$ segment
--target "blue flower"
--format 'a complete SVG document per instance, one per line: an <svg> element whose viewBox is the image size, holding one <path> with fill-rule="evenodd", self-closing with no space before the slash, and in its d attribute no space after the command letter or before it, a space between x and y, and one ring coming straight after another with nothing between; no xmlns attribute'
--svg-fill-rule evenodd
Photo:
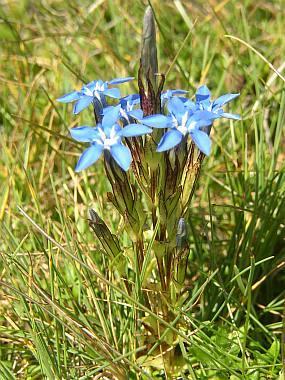
<svg viewBox="0 0 285 380"><path fill-rule="evenodd" d="M104 150L109 150L112 157L123 170L128 170L132 160L131 153L128 147L125 146L122 142L122 137L128 137L141 136L147 133L151 133L153 130L145 125L135 124L130 124L123 128L117 123L119 122L121 104L108 110L103 116L102 123L98 123L96 127L82 126L70 129L71 136L76 140L82 142L88 142L92 145L85 150L80 157L75 170L78 172L85 169L97 161L100 157Z"/></svg>
<svg viewBox="0 0 285 380"><path fill-rule="evenodd" d="M143 118L143 112L138 106L140 103L140 96L137 94L132 94L120 99L119 103L120 107L120 112L119 112L122 123L124 125L132 123ZM105 115L110 110L114 108L114 106L108 106L103 109L103 115Z"/></svg>
<svg viewBox="0 0 285 380"><path fill-rule="evenodd" d="M130 81L134 79L133 77L129 77L125 78L119 78L104 82L101 80L96 80L84 85L80 91L74 91L63 96L56 100L63 103L67 103L76 101L73 111L74 114L77 114L90 105L94 101L96 101L103 106L105 105L105 95L112 98L119 99L120 97L120 90L117 88L109 88L109 85L116 85Z"/></svg>
<svg viewBox="0 0 285 380"><path fill-rule="evenodd" d="M129 123L131 119L141 119L143 116L143 111L138 107L140 104L140 95L138 94L132 94L130 95L125 97L120 100L121 109L120 112L121 116L124 120L125 121Z"/></svg>
<svg viewBox="0 0 285 380"><path fill-rule="evenodd" d="M189 107L178 97L174 97L169 100L167 108L169 112L169 116L157 115L148 116L142 119L143 123L152 127L161 128L168 128L169 130L164 134L159 143L157 149L158 152L162 152L173 148L180 143L185 136L189 134L196 145L204 154L209 155L211 147L211 141L207 133L201 130L202 127L207 127L211 125L214 119L220 117L214 113L207 110L193 110Z"/></svg>
<svg viewBox="0 0 285 380"><path fill-rule="evenodd" d="M226 94L219 97L213 102L211 100L211 93L207 86L203 85L197 89L196 96L196 105L197 109L210 111L220 116L220 117L224 117L230 119L239 120L241 119L239 115L224 112L222 107L240 95L239 93L231 94ZM193 107L194 102L187 101L185 105L190 106L190 102Z"/></svg>

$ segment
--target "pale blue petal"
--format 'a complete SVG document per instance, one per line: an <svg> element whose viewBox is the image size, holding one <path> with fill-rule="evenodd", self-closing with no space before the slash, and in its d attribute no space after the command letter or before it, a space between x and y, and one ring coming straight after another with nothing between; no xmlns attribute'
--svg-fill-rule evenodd
<svg viewBox="0 0 285 380"><path fill-rule="evenodd" d="M73 92L66 94L57 99L58 102L67 103L75 101L79 99L80 97L80 92L76 91L73 91Z"/></svg>
<svg viewBox="0 0 285 380"><path fill-rule="evenodd" d="M196 110L197 107L195 103L189 99L185 98L179 98L184 102L184 106L188 109L192 111Z"/></svg>
<svg viewBox="0 0 285 380"><path fill-rule="evenodd" d="M84 151L80 157L75 169L76 172L78 172L85 169L94 163L98 160L103 150L103 146L98 144L92 144L91 146Z"/></svg>
<svg viewBox="0 0 285 380"><path fill-rule="evenodd" d="M159 114L155 114L157 115L152 115L144 117L141 121L142 121L142 123L148 126L156 128L166 128L170 123L171 125L170 119L166 116Z"/></svg>
<svg viewBox="0 0 285 380"><path fill-rule="evenodd" d="M184 104L181 99L177 97L174 97L170 99L167 105L168 111L174 115L177 119L181 117L186 111Z"/></svg>
<svg viewBox="0 0 285 380"><path fill-rule="evenodd" d="M96 86L97 82L100 82L96 80L95 80L89 83L84 87L87 87L90 91L94 91L94 90ZM102 80L101 82L103 83Z"/></svg>
<svg viewBox="0 0 285 380"><path fill-rule="evenodd" d="M106 106L108 107L104 107L102 111L102 113L103 115L107 114L110 110L114 108L114 106Z"/></svg>
<svg viewBox="0 0 285 380"><path fill-rule="evenodd" d="M206 127L211 126L213 122L213 120L205 120L201 119L203 120L197 120L195 124L195 128Z"/></svg>
<svg viewBox="0 0 285 380"><path fill-rule="evenodd" d="M119 99L120 97L120 90L117 88L112 88L110 89L105 89L103 92L103 94L112 98Z"/></svg>
<svg viewBox="0 0 285 380"><path fill-rule="evenodd" d="M241 116L237 114L233 114L224 112L220 114L220 116L226 118L236 120L241 120Z"/></svg>
<svg viewBox="0 0 285 380"><path fill-rule="evenodd" d="M216 119L220 117L220 114L219 114L205 110L200 110L202 111L197 111L192 115L190 119L193 120L203 120L201 119L208 120L212 120Z"/></svg>
<svg viewBox="0 0 285 380"><path fill-rule="evenodd" d="M213 108L217 106L220 107L221 107L231 101L236 98L241 94L237 93L235 94L226 94L219 97L213 102Z"/></svg>
<svg viewBox="0 0 285 380"><path fill-rule="evenodd" d="M111 107L106 110L106 107L104 110L104 115L102 121L102 125L104 129L112 127L117 121L119 117L120 111L121 106L119 105L115 107Z"/></svg>
<svg viewBox="0 0 285 380"><path fill-rule="evenodd" d="M157 152L162 152L170 149L174 147L180 143L183 137L183 134L177 130L176 129L172 129L165 133L159 143L157 148Z"/></svg>
<svg viewBox="0 0 285 380"><path fill-rule="evenodd" d="M133 94L129 95L120 99L120 103L123 109L124 108L126 107L128 103L132 106L136 105L140 103L140 95L138 94Z"/></svg>
<svg viewBox="0 0 285 380"><path fill-rule="evenodd" d="M76 114L80 113L80 112L91 104L93 100L93 97L89 96L84 96L78 100L74 106L73 113Z"/></svg>
<svg viewBox="0 0 285 380"><path fill-rule="evenodd" d="M143 118L143 111L140 109L136 109L138 110L133 110L129 112L128 111L128 115L136 119L138 119L138 120Z"/></svg>
<svg viewBox="0 0 285 380"><path fill-rule="evenodd" d="M74 139L81 142L87 142L91 141L97 137L98 135L97 129L92 127L86 126L79 126L81 127L77 127L70 129L70 133L73 139Z"/></svg>
<svg viewBox="0 0 285 380"><path fill-rule="evenodd" d="M211 148L211 141L207 133L204 132L198 129L195 129L190 132L192 139L201 152L208 156L210 154Z"/></svg>
<svg viewBox="0 0 285 380"><path fill-rule="evenodd" d="M180 95L188 93L188 91L179 89L175 89L177 90L170 90L172 93L172 95Z"/></svg>
<svg viewBox="0 0 285 380"><path fill-rule="evenodd" d="M124 78L116 78L110 81L108 81L109 84L114 85L123 83L131 81L135 78L133 77L128 77Z"/></svg>
<svg viewBox="0 0 285 380"><path fill-rule="evenodd" d="M219 115L213 113L208 111L197 111L187 120L186 127L187 127L189 132L190 132L194 129L201 127L205 127L210 126L213 122L213 120L219 118Z"/></svg>
<svg viewBox="0 0 285 380"><path fill-rule="evenodd" d="M207 99L210 98L211 94L210 91L206 85L203 85L197 89L196 96L196 101L198 101L199 102Z"/></svg>
<svg viewBox="0 0 285 380"><path fill-rule="evenodd" d="M164 103L168 100L170 99L175 95L182 95L188 93L188 91L177 89L175 90L168 90L164 92L161 94L161 98Z"/></svg>
<svg viewBox="0 0 285 380"><path fill-rule="evenodd" d="M209 98L202 100L197 103L197 104L200 108L201 109L208 110L208 111L212 110L212 104L210 100L210 98Z"/></svg>
<svg viewBox="0 0 285 380"><path fill-rule="evenodd" d="M140 124L128 124L122 129L121 130L118 134L123 137L130 137L141 136L150 133L152 133L152 129L147 126Z"/></svg>
<svg viewBox="0 0 285 380"><path fill-rule="evenodd" d="M117 163L123 170L127 171L131 163L132 159L131 153L129 149L125 146L122 144L116 144L112 146L111 145L110 152L111 154L114 159Z"/></svg>

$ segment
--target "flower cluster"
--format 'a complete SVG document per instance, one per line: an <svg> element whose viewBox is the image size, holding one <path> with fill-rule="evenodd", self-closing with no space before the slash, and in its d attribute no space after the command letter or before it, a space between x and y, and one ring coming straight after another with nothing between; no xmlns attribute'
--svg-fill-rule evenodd
<svg viewBox="0 0 285 380"><path fill-rule="evenodd" d="M211 150L210 129L214 120L223 117L238 120L240 116L224 112L223 106L240 95L238 94L226 94L211 102L211 93L205 85L198 88L194 101L184 97L188 91L180 90L168 90L161 94L161 104L162 114L144 116L140 106L140 97L137 93L121 98L120 90L115 86L129 81L135 78L130 77L126 78L119 78L108 81L96 80L84 85L80 91L74 91L61 97L57 100L64 103L75 102L73 111L76 115L92 103L97 123L95 127L85 126L76 127L71 129L71 136L77 141L90 143L90 147L86 149L80 157L76 167L76 172L87 168L98 160L104 150L109 151L112 157L125 172L130 166L132 158L129 148L123 143L123 139L151 134L155 128L163 129L163 134L157 146L157 152L164 152L177 146L188 134L199 150L208 156ZM119 100L117 105L108 105L107 97Z"/></svg>

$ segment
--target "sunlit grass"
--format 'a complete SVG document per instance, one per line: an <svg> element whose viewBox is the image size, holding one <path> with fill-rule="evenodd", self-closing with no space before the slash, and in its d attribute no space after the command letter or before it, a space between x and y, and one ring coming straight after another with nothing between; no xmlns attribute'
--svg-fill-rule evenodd
<svg viewBox="0 0 285 380"><path fill-rule="evenodd" d="M0 322L0 379L91 379L100 373L111 379L164 379L161 355L165 343L175 335L188 366L180 370L181 379L282 379L281 337L284 332L284 268L285 264L284 231L285 210L284 153L285 94L284 87L284 9L282 1L264 2L212 1L210 5L194 1L152 1L160 31L158 42L161 72L167 72L166 88L181 88L190 90L205 82L215 95L227 92L242 92L233 110L244 117L240 123L222 121L215 126L212 155L205 161L190 212L189 290L177 303L172 321L162 321L154 306L147 307L141 303L138 277L131 277L119 282L112 269L119 263L110 261L88 225L88 208L94 208L119 238L126 257L131 260L131 243L122 230L122 221L107 201L108 184L104 177L103 162L78 175L73 171L81 149L69 137L68 129L76 125L93 123L92 112L74 118L69 105L60 107L55 98L81 85L82 81L137 75L141 26L145 3L140 1L109 0L92 2L40 1L2 2L0 9L1 70L0 115L1 154L0 165ZM164 325L160 340L146 339L142 322L156 324L157 319ZM124 86L123 91L136 91L135 82ZM132 294L128 293L127 282L135 285Z"/></svg>

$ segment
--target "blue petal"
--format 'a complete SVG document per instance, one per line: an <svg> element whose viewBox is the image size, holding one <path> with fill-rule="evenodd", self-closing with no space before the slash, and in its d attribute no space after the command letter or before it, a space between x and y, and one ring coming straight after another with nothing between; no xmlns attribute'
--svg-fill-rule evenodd
<svg viewBox="0 0 285 380"><path fill-rule="evenodd" d="M96 129L92 127L86 126L81 126L79 127L78 127L70 129L70 133L73 139L74 139L81 142L88 142L93 140L94 139L98 136L98 133Z"/></svg>
<svg viewBox="0 0 285 380"><path fill-rule="evenodd" d="M212 120L216 119L220 117L220 114L219 114L205 110L200 110L202 111L197 111L192 115L190 119L193 120Z"/></svg>
<svg viewBox="0 0 285 380"><path fill-rule="evenodd" d="M139 104L140 102L140 95L138 94L133 94L129 95L130 100L132 104Z"/></svg>
<svg viewBox="0 0 285 380"><path fill-rule="evenodd" d="M103 91L103 94L112 98L114 98L119 99L120 97L120 90L117 88L110 88L112 89L107 89Z"/></svg>
<svg viewBox="0 0 285 380"><path fill-rule="evenodd" d="M236 98L241 94L237 93L235 94L226 94L219 97L213 102L213 108L217 106L220 107L221 107L231 101Z"/></svg>
<svg viewBox="0 0 285 380"><path fill-rule="evenodd" d="M179 98L184 102L184 106L188 109L192 111L196 110L197 107L195 103L189 99L185 98Z"/></svg>
<svg viewBox="0 0 285 380"><path fill-rule="evenodd" d="M213 120L197 120L195 124L195 128L206 127L211 126L213 122ZM189 133L191 130L190 128L190 130Z"/></svg>
<svg viewBox="0 0 285 380"><path fill-rule="evenodd" d="M126 108L128 104L132 107L139 104L140 102L140 95L138 94L133 94L129 95L120 99L120 103L122 107L123 108L125 109Z"/></svg>
<svg viewBox="0 0 285 380"><path fill-rule="evenodd" d="M72 92L62 96L56 100L63 103L67 103L75 101L79 99L80 97L80 93L81 92L75 91Z"/></svg>
<svg viewBox="0 0 285 380"><path fill-rule="evenodd" d="M175 95L180 95L188 93L188 91L177 89L175 90L168 90L162 93L161 96L162 101L164 101L164 102L169 99L170 99Z"/></svg>
<svg viewBox="0 0 285 380"><path fill-rule="evenodd" d="M85 96L81 98L80 98L75 105L73 111L74 115L75 114L81 113L80 112L91 104L93 100L93 97L89 96Z"/></svg>
<svg viewBox="0 0 285 380"><path fill-rule="evenodd" d="M114 159L117 163L123 170L127 171L131 163L132 159L131 153L129 149L125 146L122 144L116 144L112 146L111 145L110 152L111 154Z"/></svg>
<svg viewBox="0 0 285 380"><path fill-rule="evenodd" d="M172 95L177 95L184 94L188 93L188 91L179 89L174 89L176 90L170 90L172 93Z"/></svg>
<svg viewBox="0 0 285 380"><path fill-rule="evenodd" d="M166 116L159 114L155 114L157 115L153 115L147 116L140 120L142 123L148 126L156 128L166 128L170 123L171 125L169 118Z"/></svg>
<svg viewBox="0 0 285 380"><path fill-rule="evenodd" d="M78 172L85 169L94 163L98 160L103 150L103 146L98 144L92 144L91 146L84 151L80 157L75 169L76 172Z"/></svg>
<svg viewBox="0 0 285 380"><path fill-rule="evenodd" d="M222 117L235 120L241 120L241 116L237 114L234 114L223 112L219 115Z"/></svg>
<svg viewBox="0 0 285 380"><path fill-rule="evenodd" d="M170 99L167 106L169 112L170 112L177 118L181 117L186 111L184 104L181 100L181 99L177 97L174 97Z"/></svg>
<svg viewBox="0 0 285 380"><path fill-rule="evenodd" d="M128 82L134 79L134 77L128 77L124 78L116 78L110 81L107 82L112 85L119 84L123 83Z"/></svg>
<svg viewBox="0 0 285 380"><path fill-rule="evenodd" d="M219 115L208 111L197 111L187 120L186 127L187 127L189 132L190 132L194 129L201 127L206 127L211 125L214 119L216 119L220 117Z"/></svg>
<svg viewBox="0 0 285 380"><path fill-rule="evenodd" d="M103 112L104 112L104 115L102 121L102 125L104 129L107 128L111 128L117 121L119 117L120 111L121 106L119 105L115 107L105 108Z"/></svg>
<svg viewBox="0 0 285 380"><path fill-rule="evenodd" d="M104 107L102 111L102 115L103 115L107 114L110 110L114 108L114 106L106 106L108 107Z"/></svg>
<svg viewBox="0 0 285 380"><path fill-rule="evenodd" d="M152 133L152 129L147 126L140 124L128 124L122 129L121 130L118 134L123 137L131 137L140 136L144 135L148 133Z"/></svg>
<svg viewBox="0 0 285 380"><path fill-rule="evenodd" d="M202 152L206 155L208 156L210 154L211 146L211 141L207 133L204 132L198 129L194 129L194 130L190 132L192 139L199 149Z"/></svg>
<svg viewBox="0 0 285 380"><path fill-rule="evenodd" d="M95 80L93 81L92 81L85 86L86 87L91 91L94 91L95 88L97 83L100 82L100 84L103 84L103 81L99 80Z"/></svg>
<svg viewBox="0 0 285 380"><path fill-rule="evenodd" d="M177 130L176 129L172 129L165 133L159 143L157 148L157 152L162 152L170 149L174 147L180 143L183 137L183 134Z"/></svg>
<svg viewBox="0 0 285 380"><path fill-rule="evenodd" d="M143 111L140 109L135 109L137 110L133 110L129 112L128 111L128 115L136 119L138 119L138 120L143 118Z"/></svg>
<svg viewBox="0 0 285 380"><path fill-rule="evenodd" d="M207 99L210 98L211 94L207 86L205 84L197 89L196 96L196 101L199 102Z"/></svg>

